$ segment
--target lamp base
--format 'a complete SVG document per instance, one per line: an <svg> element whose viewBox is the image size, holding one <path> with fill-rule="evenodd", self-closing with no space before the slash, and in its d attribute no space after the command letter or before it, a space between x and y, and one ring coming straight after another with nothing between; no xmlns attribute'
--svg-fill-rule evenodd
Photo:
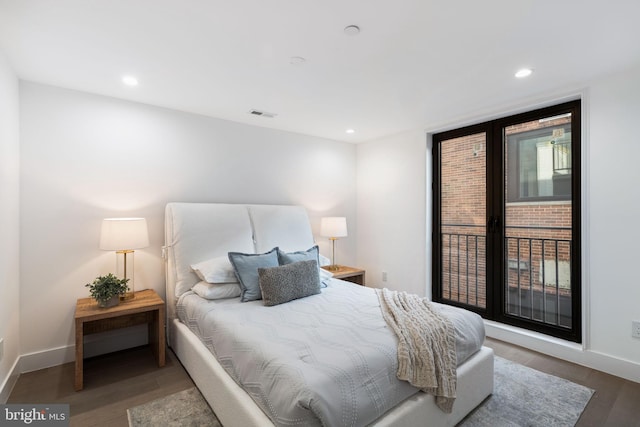
<svg viewBox="0 0 640 427"><path fill-rule="evenodd" d="M117 276L122 278L127 281L127 290L124 294L120 296L120 300L123 301L131 300L135 298L134 291L135 293L134 276L134 258L135 250L120 250L116 252L116 264Z"/></svg>
<svg viewBox="0 0 640 427"><path fill-rule="evenodd" d="M336 264L332 264L324 267L325 268L329 271L339 271L341 268L341 266Z"/></svg>
<svg viewBox="0 0 640 427"><path fill-rule="evenodd" d="M135 296L134 292L126 292L125 294L120 296L120 300L123 301L131 300L135 298Z"/></svg>

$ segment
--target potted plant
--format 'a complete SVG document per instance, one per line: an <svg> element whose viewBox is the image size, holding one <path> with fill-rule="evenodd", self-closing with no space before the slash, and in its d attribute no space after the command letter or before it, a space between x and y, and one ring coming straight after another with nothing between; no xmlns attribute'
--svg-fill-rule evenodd
<svg viewBox="0 0 640 427"><path fill-rule="evenodd" d="M128 289L127 283L130 279L121 279L111 273L107 274L109 275L97 277L91 284L84 285L89 288L92 299L93 298L98 302L98 306L105 308L115 306L119 304L119 297L124 294Z"/></svg>

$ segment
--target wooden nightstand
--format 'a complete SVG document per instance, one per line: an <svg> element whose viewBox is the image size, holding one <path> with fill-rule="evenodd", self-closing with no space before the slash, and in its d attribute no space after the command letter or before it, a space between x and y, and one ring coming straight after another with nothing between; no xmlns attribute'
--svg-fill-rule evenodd
<svg viewBox="0 0 640 427"><path fill-rule="evenodd" d="M135 299L121 301L119 305L111 308L99 308L96 301L91 298L78 299L75 312L75 391L83 390L83 371L84 335L147 323L149 334L149 342L155 355L159 367L165 366L165 303L153 289L135 292Z"/></svg>
<svg viewBox="0 0 640 427"><path fill-rule="evenodd" d="M358 285L365 286L365 270L346 266L341 266L336 270L329 269L327 265L322 268L333 273L333 277L339 279L347 281L358 284Z"/></svg>

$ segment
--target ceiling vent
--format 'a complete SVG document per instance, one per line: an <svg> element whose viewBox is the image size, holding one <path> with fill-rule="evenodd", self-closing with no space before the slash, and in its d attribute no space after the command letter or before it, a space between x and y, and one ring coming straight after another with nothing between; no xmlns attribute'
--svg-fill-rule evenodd
<svg viewBox="0 0 640 427"><path fill-rule="evenodd" d="M263 111L253 109L248 112L252 115L270 118L274 118L277 114Z"/></svg>

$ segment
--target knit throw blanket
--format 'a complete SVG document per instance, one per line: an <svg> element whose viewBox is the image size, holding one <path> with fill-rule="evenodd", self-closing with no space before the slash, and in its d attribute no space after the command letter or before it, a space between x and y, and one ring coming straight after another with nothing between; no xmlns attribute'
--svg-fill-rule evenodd
<svg viewBox="0 0 640 427"><path fill-rule="evenodd" d="M455 332L451 321L439 313L432 303L425 298L403 292L392 291L386 289L376 289L384 319L398 337L398 347L397 351L398 363L397 378L406 381L425 392L435 396L438 407L447 413L451 413L456 394L457 375L456 370Z"/></svg>

